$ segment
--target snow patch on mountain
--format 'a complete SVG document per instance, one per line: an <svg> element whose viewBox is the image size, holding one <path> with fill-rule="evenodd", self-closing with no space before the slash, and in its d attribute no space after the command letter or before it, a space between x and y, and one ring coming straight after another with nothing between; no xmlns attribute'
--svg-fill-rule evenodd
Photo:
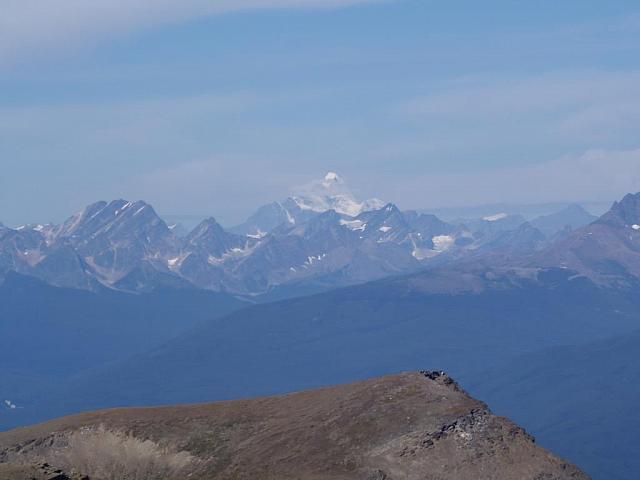
<svg viewBox="0 0 640 480"><path fill-rule="evenodd" d="M411 253L413 257L420 261L435 257L450 250L455 245L455 238L450 235L437 235L432 237L431 240L434 248L428 248L420 245L422 235L418 233L419 234L409 236L413 245L413 249Z"/></svg>
<svg viewBox="0 0 640 480"><path fill-rule="evenodd" d="M258 229L255 233L251 234L247 234L246 236L253 239L257 239L257 240L261 239L267 235L267 233L263 231Z"/></svg>
<svg viewBox="0 0 640 480"><path fill-rule="evenodd" d="M430 249L426 248L422 248L415 246L412 252L412 256L418 260L424 260L432 257L436 255L437 253Z"/></svg>
<svg viewBox="0 0 640 480"><path fill-rule="evenodd" d="M290 224L295 224L296 222L295 218L291 213L290 211L280 204L280 205L282 208L283 212L285 212L287 218L287 222Z"/></svg>
<svg viewBox="0 0 640 480"><path fill-rule="evenodd" d="M167 259L167 265L170 270L174 271L178 271L182 265L184 261L190 254L190 252L186 252L176 257Z"/></svg>
<svg viewBox="0 0 640 480"><path fill-rule="evenodd" d="M308 266L312 266L315 263L320 261L326 257L328 255L325 253L314 256L309 256L307 260L304 265Z"/></svg>
<svg viewBox="0 0 640 480"><path fill-rule="evenodd" d="M261 243L257 243L253 245L248 244L243 247L245 248L236 247L232 248L218 257L209 254L208 260L207 260L210 265L218 265L226 263L227 261L236 260L249 256Z"/></svg>
<svg viewBox="0 0 640 480"><path fill-rule="evenodd" d="M432 241L434 245L434 250L439 253L444 252L450 249L454 245L455 240L452 236L446 235L433 236Z"/></svg>
<svg viewBox="0 0 640 480"><path fill-rule="evenodd" d="M483 220L491 222L499 221L508 217L508 214L504 213L499 213L492 215L483 217Z"/></svg>
<svg viewBox="0 0 640 480"><path fill-rule="evenodd" d="M363 231L366 229L367 225L366 223L360 220L354 219L356 220L346 220L342 219L341 221L340 219L340 224L345 226L349 229L353 231Z"/></svg>

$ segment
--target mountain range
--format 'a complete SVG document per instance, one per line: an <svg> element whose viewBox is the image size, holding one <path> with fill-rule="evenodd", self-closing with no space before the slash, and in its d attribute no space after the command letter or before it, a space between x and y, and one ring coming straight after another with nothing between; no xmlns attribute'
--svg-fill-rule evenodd
<svg viewBox="0 0 640 480"><path fill-rule="evenodd" d="M446 369L467 384L472 392L521 423L555 451L586 468L595 478L632 479L637 468L627 447L637 421L637 367L630 359L640 346L639 260L640 256L640 194L629 194L595 220L581 208L569 207L556 215L532 219L499 213L461 222L445 222L432 215L403 211L390 203L352 216L331 209L273 227L268 233L241 234L207 220L186 235L175 235L147 204L119 202L89 208L59 226L30 226L1 230L5 281L0 287L2 298L2 394L9 403L0 408L0 429L98 408L223 400L280 394L414 369L416 365ZM209 255L220 258L248 245L251 253L211 270ZM62 279L78 265L84 279L74 288L55 286ZM51 268L49 277L38 266L48 258L65 258L56 249L76 259ZM188 252L179 268L168 268L177 251ZM309 273L292 276L306 253ZM122 316L126 304L139 309ZM617 382L620 371L630 382ZM587 420L593 422L589 428L577 427ZM220 277L208 285L213 271ZM290 290L273 301L280 289ZM117 333L127 327L125 339ZM606 393L594 395L600 385Z"/></svg>
<svg viewBox="0 0 640 480"><path fill-rule="evenodd" d="M283 297L354 284L417 271L426 267L494 253L526 254L542 250L545 246L595 218L576 205L554 214L528 222L520 215L498 214L449 224L433 215L401 210L395 205L376 200L357 201L338 175L330 171L322 181L313 182L298 194L262 207L243 224L227 231L211 216L185 234L176 225L169 226L146 202L119 200L92 203L60 225L24 225L16 228L0 227L0 279L10 272L33 276L55 286L93 290L104 287L125 292L149 292L159 287L196 288L247 296Z"/></svg>

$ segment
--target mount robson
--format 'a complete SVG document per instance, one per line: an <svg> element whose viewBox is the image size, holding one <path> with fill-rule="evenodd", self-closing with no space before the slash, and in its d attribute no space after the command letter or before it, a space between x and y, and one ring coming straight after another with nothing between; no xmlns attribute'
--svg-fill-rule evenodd
<svg viewBox="0 0 640 480"><path fill-rule="evenodd" d="M441 219L427 212L405 211L386 201L356 199L339 175L331 173L291 197L262 207L243 224L226 229L209 217L191 230L165 222L148 203L121 200L94 203L61 224L0 227L0 430L0 478L83 478L438 479L632 479L640 470L636 440L640 419L640 194L628 194L598 218L576 204L530 217L496 211L480 218ZM152 473L134 478L130 471ZM120 476L105 472L120 467Z"/></svg>

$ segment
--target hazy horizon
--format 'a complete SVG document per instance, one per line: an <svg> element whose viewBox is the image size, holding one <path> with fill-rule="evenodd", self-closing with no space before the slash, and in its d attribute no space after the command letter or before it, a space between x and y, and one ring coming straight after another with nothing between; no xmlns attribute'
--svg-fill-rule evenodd
<svg viewBox="0 0 640 480"><path fill-rule="evenodd" d="M550 8L504 1L481 6L474 2L436 3L420 0L253 0L238 6L237 2L163 1L135 0L124 6L105 0L90 3L61 1L4 2L0 33L0 155L3 174L0 178L0 221L8 224L59 221L93 201L119 198L144 199L165 215L213 215L226 226L240 222L258 206L288 196L290 189L334 170L343 175L359 198L379 197L411 210L506 203L519 204L610 202L640 189L640 146L636 134L640 111L640 8L633 2L568 1Z"/></svg>
<svg viewBox="0 0 640 480"><path fill-rule="evenodd" d="M608 210L617 199L598 201L588 201L574 200L553 202L513 203L507 202L443 205L436 207L419 207L407 208L392 199L383 198L382 202L396 204L402 210L415 210L422 213L434 214L446 221L480 218L486 215L502 213L523 215L527 220L557 212L570 205L575 204L580 205L591 214L599 216ZM158 215L164 219L168 224L181 224L189 230L205 218L212 217L219 221L223 218L222 225L227 228L233 227L242 223L263 205L255 205L244 213L234 218L225 217L223 207L193 212L181 212L157 210ZM51 218L45 218L42 213L35 212L35 219L28 220L17 218L12 222L4 221L0 217L0 223L13 228L28 224L54 224L61 223L90 204L101 201L109 202L115 200L138 201L145 201L155 207L153 203L143 198L129 197L131 198L96 198L85 205L81 205L61 215ZM281 201L287 197L301 193L306 185L302 185L284 190L279 197L271 199L268 203ZM358 200L365 200L356 192L352 192ZM319 179L315 179L307 183L311 184Z"/></svg>

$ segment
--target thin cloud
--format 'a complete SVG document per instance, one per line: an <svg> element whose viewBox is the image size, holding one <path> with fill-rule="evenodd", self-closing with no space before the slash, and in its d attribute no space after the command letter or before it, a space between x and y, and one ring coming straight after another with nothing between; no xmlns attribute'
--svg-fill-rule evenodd
<svg viewBox="0 0 640 480"><path fill-rule="evenodd" d="M267 156L233 155L219 155L209 158L187 163L173 167L155 170L135 177L120 187L123 195L130 198L143 198L151 202L163 213L174 214L186 213L198 215L213 215L224 224L229 225L238 223L256 209L260 205L284 198L288 193L290 187L307 180L306 176L272 166L279 164L279 159Z"/></svg>
<svg viewBox="0 0 640 480"><path fill-rule="evenodd" d="M520 160L529 161L558 152L574 152L596 148L613 149L635 145L629 142L636 134L636 126L640 120L640 71L589 71L558 72L522 77L480 77L459 79L449 82L448 88L433 89L428 93L396 104L391 110L392 116L426 132L420 138L404 140L386 148L400 155L409 148L407 154L411 156L444 154L450 157L452 151L457 155L481 155L490 148L520 150Z"/></svg>
<svg viewBox="0 0 640 480"><path fill-rule="evenodd" d="M389 176L386 182L378 183L380 195L394 199L406 208L430 208L500 203L526 203L586 201L610 201L620 198L627 193L640 191L640 149L614 151L590 150L576 156L564 156L552 161L523 166L455 173L439 173ZM370 179L369 184L375 188L376 179Z"/></svg>
<svg viewBox="0 0 640 480"><path fill-rule="evenodd" d="M640 92L640 74L636 72L631 73L601 72L585 71L587 72L565 72L519 78L490 78L458 81L456 87L409 100L398 107L398 111L417 116L440 117L456 117L462 115L474 118L490 118L516 114L534 114L561 109L574 109L617 100L623 97L636 97Z"/></svg>
<svg viewBox="0 0 640 480"><path fill-rule="evenodd" d="M177 23L203 17L239 12L273 9L326 9L347 7L367 3L373 3L381 0L90 0L0 0L0 61L21 57L26 53L39 54L62 48L74 48L107 38L167 24Z"/></svg>

